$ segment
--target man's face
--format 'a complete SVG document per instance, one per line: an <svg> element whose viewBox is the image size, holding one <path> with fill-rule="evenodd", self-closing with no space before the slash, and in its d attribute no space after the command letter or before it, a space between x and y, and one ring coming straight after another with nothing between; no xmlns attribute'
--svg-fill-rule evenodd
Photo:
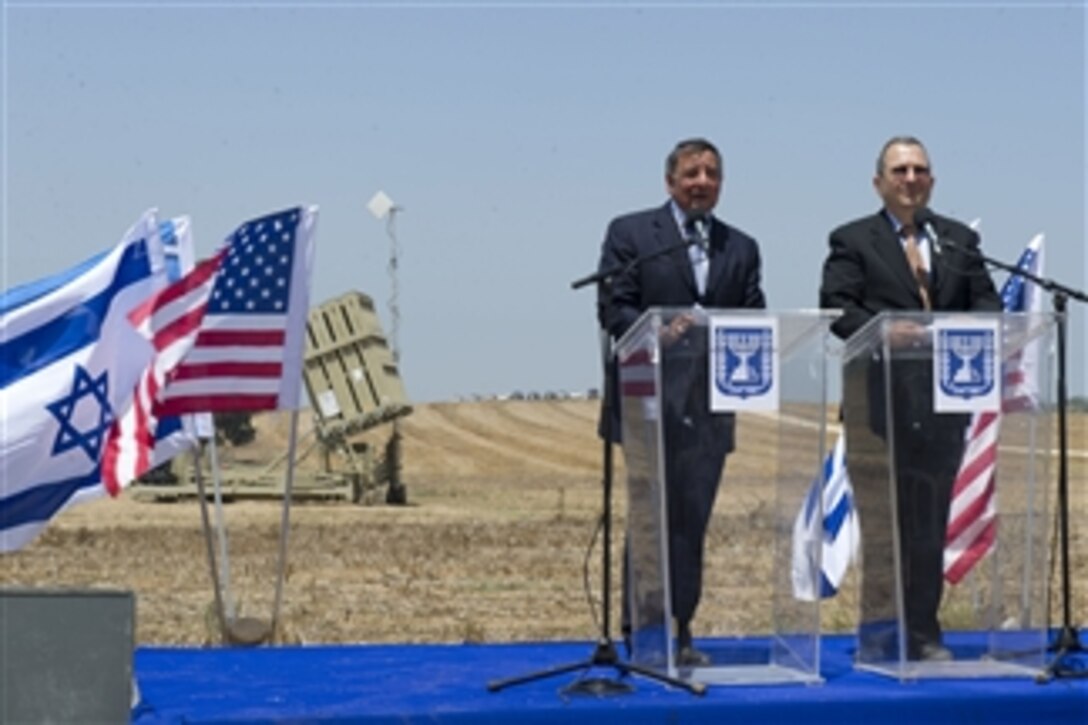
<svg viewBox="0 0 1088 725"><path fill-rule="evenodd" d="M928 203L935 180L931 173L927 155L921 147L915 145L895 144L888 148L884 155L882 172L873 178L874 187L884 202L886 208L902 222L907 223L912 220L914 212L925 207Z"/></svg>
<svg viewBox="0 0 1088 725"><path fill-rule="evenodd" d="M701 151L682 155L678 158L676 167L672 176L666 176L666 184L670 195L684 212L710 212L718 201L722 181L720 163L712 151Z"/></svg>

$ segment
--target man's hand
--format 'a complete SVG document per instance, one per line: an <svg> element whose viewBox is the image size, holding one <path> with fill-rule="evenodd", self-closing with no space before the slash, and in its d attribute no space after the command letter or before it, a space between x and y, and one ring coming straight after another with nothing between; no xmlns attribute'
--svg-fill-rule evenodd
<svg viewBox="0 0 1088 725"><path fill-rule="evenodd" d="M694 314L690 313L681 313L675 317L665 326L660 330L660 339L665 346L670 346L679 340L696 322Z"/></svg>
<svg viewBox="0 0 1088 725"><path fill-rule="evenodd" d="M916 322L904 320L897 320L890 323L887 332L887 338L891 347L897 349L923 347L930 344L930 332L927 327Z"/></svg>

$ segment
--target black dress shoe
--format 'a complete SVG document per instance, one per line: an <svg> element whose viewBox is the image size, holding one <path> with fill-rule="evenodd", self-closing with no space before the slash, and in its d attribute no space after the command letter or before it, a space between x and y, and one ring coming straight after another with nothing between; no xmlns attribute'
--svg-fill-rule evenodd
<svg viewBox="0 0 1088 725"><path fill-rule="evenodd" d="M858 647L855 653L855 662L862 663L884 663L899 660L899 648L894 633L880 633L878 634L870 634L859 637Z"/></svg>
<svg viewBox="0 0 1088 725"><path fill-rule="evenodd" d="M917 647L916 651L912 652L912 659L920 661L941 662L948 662L954 659L952 652L947 648L937 642L926 642Z"/></svg>
<svg viewBox="0 0 1088 725"><path fill-rule="evenodd" d="M683 667L705 667L711 665L711 659L708 655L689 644L684 646L680 647L677 657L677 665Z"/></svg>
<svg viewBox="0 0 1088 725"><path fill-rule="evenodd" d="M871 663L889 662L897 659L895 655L895 649L889 647L869 644L858 648L855 653L855 662L864 664Z"/></svg>

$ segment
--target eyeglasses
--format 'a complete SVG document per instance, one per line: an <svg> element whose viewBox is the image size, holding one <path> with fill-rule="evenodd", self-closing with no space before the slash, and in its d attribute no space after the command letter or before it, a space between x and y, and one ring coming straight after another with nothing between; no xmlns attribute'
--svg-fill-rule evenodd
<svg viewBox="0 0 1088 725"><path fill-rule="evenodd" d="M893 176L900 177L905 177L909 171L912 171L916 177L928 177L930 174L930 167L923 165L901 165L890 168L890 171Z"/></svg>

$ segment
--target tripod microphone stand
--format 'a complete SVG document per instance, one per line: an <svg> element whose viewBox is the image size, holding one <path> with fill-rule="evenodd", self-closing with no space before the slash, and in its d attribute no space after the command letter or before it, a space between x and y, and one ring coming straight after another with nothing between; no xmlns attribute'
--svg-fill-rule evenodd
<svg viewBox="0 0 1088 725"><path fill-rule="evenodd" d="M1059 536L1061 556L1062 598L1062 625L1051 647L1056 657L1037 678L1040 683L1047 682L1057 677L1080 678L1088 677L1088 671L1072 669L1065 666L1064 661L1068 655L1088 651L1080 641L1077 629L1072 625L1071 602L1072 598L1069 545L1068 443L1067 436L1067 395L1066 372L1067 298L1073 296L1083 302L1088 302L1088 296L1060 286L1048 289L1052 295L1052 305L1057 316L1059 449Z"/></svg>
<svg viewBox="0 0 1088 725"><path fill-rule="evenodd" d="M577 671L587 671L599 666L615 669L622 677L633 673L700 695L706 694L706 686L702 683L682 680L620 658L611 635L611 561L613 461L613 406L617 404L614 388L618 388L618 368L615 352L609 343L605 354L606 370L602 394L603 399L601 435L603 439L602 466L602 503L601 525L603 534L602 557L602 615L600 619L600 631L593 653L586 659L549 668L520 676L488 682L487 689L493 693L509 687ZM597 282L611 295L611 282L618 275L627 273L645 261L689 246L692 241L668 246L645 256L575 281L570 285L574 290ZM603 677L581 678L564 689L569 694L605 696L631 693L634 688L628 683Z"/></svg>
<svg viewBox="0 0 1088 725"><path fill-rule="evenodd" d="M1061 566L1062 625L1049 649L1055 653L1055 658L1035 679L1042 684L1058 677L1076 678L1088 678L1088 670L1067 668L1063 662L1068 655L1088 652L1080 641L1078 632L1072 623L1071 602L1072 598L1069 545L1069 507L1067 407L1068 403L1066 369L1067 316L1067 300L1071 298L1088 303L1088 296L1084 293L988 256L976 249L966 248L944 237L939 243L974 257L989 265L1019 276L1037 285L1050 294L1057 322L1057 401L1059 448L1058 493L1059 541Z"/></svg>

